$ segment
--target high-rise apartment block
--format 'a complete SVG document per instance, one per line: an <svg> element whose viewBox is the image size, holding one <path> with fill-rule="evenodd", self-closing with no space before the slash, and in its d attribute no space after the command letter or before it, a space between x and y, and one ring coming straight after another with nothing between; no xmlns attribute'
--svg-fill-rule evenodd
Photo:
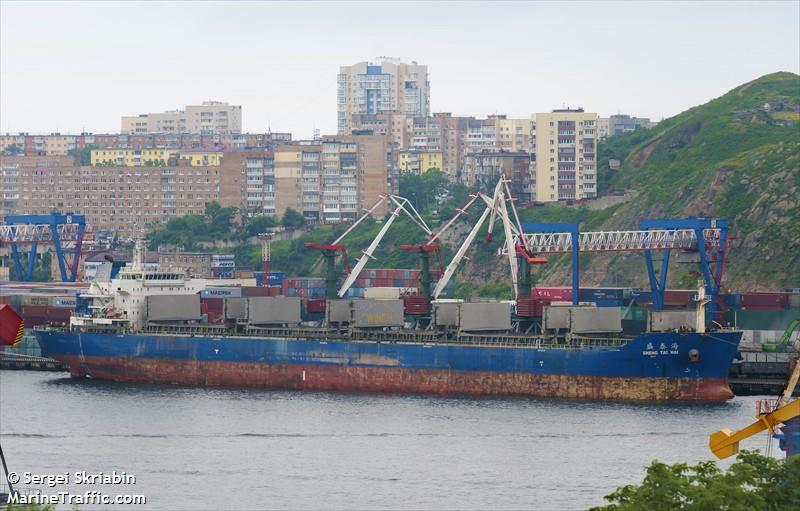
<svg viewBox="0 0 800 511"><path fill-rule="evenodd" d="M155 113L141 114L137 116L122 116L121 121L121 133L129 134L166 133L228 134L241 133L241 106L215 101L207 101L199 105L187 105L184 110L178 110Z"/></svg>
<svg viewBox="0 0 800 511"><path fill-rule="evenodd" d="M308 223L338 223L357 219L365 207L370 206L390 190L391 180L387 166L387 151L385 138L378 136L351 136L326 137L318 141L280 146L275 151L275 200L276 215L281 216L290 208L302 213ZM375 210L375 216L379 217L386 213L386 207Z"/></svg>
<svg viewBox="0 0 800 511"><path fill-rule="evenodd" d="M359 114L397 113L412 116L428 116L430 96L427 66L415 63L403 63L397 58L379 57L376 62L362 62L349 66L341 66L338 78L337 112L338 134L351 134L353 125L353 116Z"/></svg>
<svg viewBox="0 0 800 511"><path fill-rule="evenodd" d="M536 114L535 147L535 201L540 202L552 202L562 200L579 200L597 197L597 134L598 117L596 113L588 113L580 109L560 109L552 112Z"/></svg>

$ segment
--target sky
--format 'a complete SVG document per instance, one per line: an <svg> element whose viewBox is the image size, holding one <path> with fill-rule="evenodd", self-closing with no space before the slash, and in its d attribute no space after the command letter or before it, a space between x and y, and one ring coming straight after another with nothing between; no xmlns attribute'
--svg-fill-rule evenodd
<svg viewBox="0 0 800 511"><path fill-rule="evenodd" d="M336 133L336 76L340 67L386 55L428 65L432 111L483 117L491 113L520 118L562 107L580 107L603 116L621 112L656 119L672 116L762 75L778 71L800 72L800 1L767 2L436 2L160 2L21 2L0 0L0 131L42 133L118 132L121 116L176 109L210 99L242 105L244 132L292 132L295 138L309 138L317 128L324 134Z"/></svg>

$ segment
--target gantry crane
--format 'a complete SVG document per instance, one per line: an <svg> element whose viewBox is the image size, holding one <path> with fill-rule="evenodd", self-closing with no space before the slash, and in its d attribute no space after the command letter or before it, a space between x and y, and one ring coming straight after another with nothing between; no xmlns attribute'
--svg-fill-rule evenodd
<svg viewBox="0 0 800 511"><path fill-rule="evenodd" d="M5 245L10 247L17 279L24 281L31 281L39 245L49 244L53 246L62 281L67 282L75 282L78 273L83 241L86 234L86 220L84 215L68 214L30 215L10 215L6 216L4 225L0 225L0 246ZM23 265L20 255L22 246L28 248L27 265ZM71 260L66 259L71 254Z"/></svg>
<svg viewBox="0 0 800 511"><path fill-rule="evenodd" d="M767 429L770 435L774 434L777 426L784 424L785 445L787 456L800 454L800 411L800 399L790 400L800 377L800 359L795 361L795 366L785 388L774 407L757 414L757 420L750 425L734 433L729 429L723 429L712 434L709 439L709 447L713 454L721 460L739 452L739 442Z"/></svg>

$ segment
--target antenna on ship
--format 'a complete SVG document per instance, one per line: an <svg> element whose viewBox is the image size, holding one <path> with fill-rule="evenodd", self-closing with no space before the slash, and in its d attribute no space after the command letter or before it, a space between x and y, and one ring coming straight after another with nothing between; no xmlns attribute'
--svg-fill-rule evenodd
<svg viewBox="0 0 800 511"><path fill-rule="evenodd" d="M137 271L143 270L146 257L146 240L140 237L136 239L133 257L133 269Z"/></svg>

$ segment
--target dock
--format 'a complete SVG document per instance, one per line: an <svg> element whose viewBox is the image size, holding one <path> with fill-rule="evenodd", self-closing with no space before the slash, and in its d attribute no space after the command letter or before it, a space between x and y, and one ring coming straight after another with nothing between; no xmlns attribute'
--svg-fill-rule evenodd
<svg viewBox="0 0 800 511"><path fill-rule="evenodd" d="M43 357L20 354L5 350L0 353L0 370L27 370L48 371L65 372L69 370L66 366L55 360Z"/></svg>

